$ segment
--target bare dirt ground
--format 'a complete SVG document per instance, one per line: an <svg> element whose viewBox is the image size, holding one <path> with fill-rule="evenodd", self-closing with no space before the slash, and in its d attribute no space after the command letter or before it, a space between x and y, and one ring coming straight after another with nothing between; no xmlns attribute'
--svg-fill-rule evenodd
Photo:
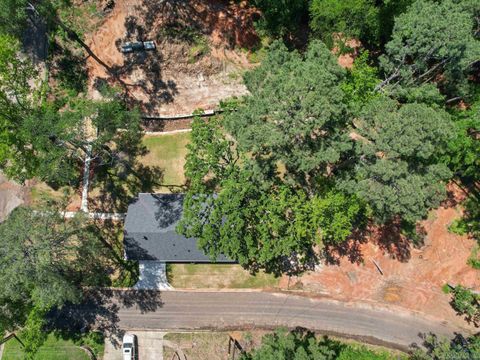
<svg viewBox="0 0 480 360"><path fill-rule="evenodd" d="M199 108L210 109L217 107L220 100L233 96L244 95L247 91L241 80L241 73L252 66L247 59L247 52L239 49L254 46L258 39L253 27L254 11L241 4L229 4L220 0L170 1L142 0L115 0L113 8L95 32L86 36L86 42L98 58L88 57L87 64L89 76L89 94L98 98L100 85L105 82L119 86L125 90L133 101L140 106L144 113L151 115L166 115L190 113ZM121 45L127 41L141 41L154 40L157 46L157 50L150 52L141 52L125 55L119 51ZM175 39L165 34L169 29L177 31ZM182 36L191 38L190 41L182 40Z"/></svg>
<svg viewBox="0 0 480 360"><path fill-rule="evenodd" d="M5 219L12 210L18 206L24 203L25 199L25 189L20 185L12 181L10 181L0 172L0 223L5 220Z"/></svg>
<svg viewBox="0 0 480 360"><path fill-rule="evenodd" d="M360 41L356 39L350 39L345 41L345 46L351 48L351 52L348 52L344 54L341 54L338 48L333 48L333 52L339 55L337 60L339 65L344 68L351 69L353 66L355 59L358 55L362 45Z"/></svg>
<svg viewBox="0 0 480 360"><path fill-rule="evenodd" d="M476 241L466 236L461 236L450 233L448 227L452 221L461 216L461 209L455 205L463 196L460 190L450 186L451 194L450 200L437 210L432 211L431 215L422 224L426 234L424 246L417 249L393 228L381 230L375 229L366 237L351 241L348 249L344 249L343 254L338 256L336 265L323 265L314 271L294 279L283 278L280 286L300 289L320 294L344 301L356 301L377 302L383 305L395 305L436 316L460 325L465 325L463 318L456 315L449 303L450 296L442 292L441 287L446 283L463 285L475 289L480 289L480 272L467 265L467 260ZM380 274L373 261L378 263L384 274Z"/></svg>

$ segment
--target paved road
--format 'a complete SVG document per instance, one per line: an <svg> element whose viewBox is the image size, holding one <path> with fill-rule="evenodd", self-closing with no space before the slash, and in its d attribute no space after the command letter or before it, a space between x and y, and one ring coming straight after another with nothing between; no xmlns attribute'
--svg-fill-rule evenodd
<svg viewBox="0 0 480 360"><path fill-rule="evenodd" d="M452 336L454 332L459 330L449 324L414 314L388 311L369 307L354 307L347 304L292 295L257 292L208 292L164 291L156 299L160 299L161 304L155 307L145 302L135 303L130 301L126 304L120 300L112 301L117 309L118 326L123 329L149 329L164 330L209 329L256 328L284 326L293 327L299 326L331 333L351 335L360 337L367 341L407 347L413 343L421 343L418 333L433 332L440 335Z"/></svg>

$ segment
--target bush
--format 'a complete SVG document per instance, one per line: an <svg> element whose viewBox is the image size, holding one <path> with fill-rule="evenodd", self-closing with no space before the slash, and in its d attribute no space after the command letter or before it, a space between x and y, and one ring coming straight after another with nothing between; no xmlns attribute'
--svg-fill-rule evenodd
<svg viewBox="0 0 480 360"><path fill-rule="evenodd" d="M458 284L453 291L453 297L451 303L452 306L459 315L464 315L466 320L473 323L475 325L480 325L480 295L475 294L470 290Z"/></svg>
<svg viewBox="0 0 480 360"><path fill-rule="evenodd" d="M480 270L480 247L479 245L475 245L472 250L471 254L467 261L467 264L471 266L471 267L475 269Z"/></svg>
<svg viewBox="0 0 480 360"><path fill-rule="evenodd" d="M463 235L467 234L468 230L468 226L464 219L456 219L449 225L448 230L451 234L452 233L459 235Z"/></svg>

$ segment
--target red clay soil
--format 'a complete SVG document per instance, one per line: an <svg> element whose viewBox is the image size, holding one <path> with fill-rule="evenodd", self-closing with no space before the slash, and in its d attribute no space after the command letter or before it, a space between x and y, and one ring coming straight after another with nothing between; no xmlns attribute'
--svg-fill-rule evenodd
<svg viewBox="0 0 480 360"><path fill-rule="evenodd" d="M356 301L375 302L385 305L394 305L436 316L461 326L466 326L466 322L453 311L449 303L451 297L442 292L441 287L446 283L463 285L480 291L480 272L467 265L467 260L475 243L474 239L453 234L447 230L451 222L461 216L461 209L455 206L462 196L462 192L451 186L453 191L451 201L433 212L422 224L426 234L424 246L418 249L391 228L383 232L377 229L364 239L350 242L350 260L348 254L340 256L338 265L322 265L316 271L308 273L296 279L290 279L290 285L303 290L315 292L341 301ZM281 287L287 287L288 278L282 278ZM377 262L383 272L382 276L373 261Z"/></svg>
<svg viewBox="0 0 480 360"><path fill-rule="evenodd" d="M338 57L337 60L339 65L344 68L348 69L352 69L354 61L359 54L359 52L362 47L362 45L360 41L356 39L348 39L350 40L345 40L345 46L346 46L352 49L352 51L344 54L340 54L338 53L340 52L338 48L335 48L332 50L334 54L339 54Z"/></svg>
<svg viewBox="0 0 480 360"><path fill-rule="evenodd" d="M247 91L241 80L241 72L253 66L248 62L246 51L234 50L239 47L250 47L257 43L258 39L253 26L253 21L257 15L256 11L241 4L230 4L226 1L201 0L187 1L123 0L115 0L113 9L94 33L86 36L86 42L98 59L89 57L87 63L89 75L89 92L92 97L99 97L99 84L106 82L119 87L128 92L130 99L142 108L144 113L151 115L168 115L190 113L199 108L210 109L217 107L221 99L245 94ZM164 31L173 27L180 30L193 29L205 38L210 49L207 54L195 54L195 44L167 37ZM121 45L127 41L154 40L157 46L156 52L141 52L125 55L119 51Z"/></svg>

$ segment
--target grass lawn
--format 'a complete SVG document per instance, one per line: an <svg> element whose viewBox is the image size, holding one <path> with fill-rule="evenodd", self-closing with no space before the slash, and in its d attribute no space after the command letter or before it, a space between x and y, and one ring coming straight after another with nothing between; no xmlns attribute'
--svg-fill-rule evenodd
<svg viewBox="0 0 480 360"><path fill-rule="evenodd" d="M72 360L90 360L86 353L69 340L56 339L54 335L50 334L44 344L40 348L35 357L36 360L63 360L67 359ZM19 342L14 339L12 339L5 344L4 352L2 360L21 360L25 359L25 355Z"/></svg>
<svg viewBox="0 0 480 360"><path fill-rule="evenodd" d="M43 182L37 182L28 188L30 189L29 198L29 203L32 205L38 205L47 200L54 200L61 201L66 195L68 199L68 207L73 207L79 206L81 200L81 196L72 188L64 187L57 190L52 189L50 186ZM68 193L68 195L65 194Z"/></svg>
<svg viewBox="0 0 480 360"><path fill-rule="evenodd" d="M277 288L280 278L275 278L273 275L260 272L253 276L239 265L221 264L170 264L168 268L168 274L171 285L176 288Z"/></svg>
<svg viewBox="0 0 480 360"><path fill-rule="evenodd" d="M190 137L190 133L179 133L177 134L154 136L144 136L144 145L148 148L149 152L148 154L140 159L143 164L149 166L158 166L163 172L163 177L162 186L154 190L161 192L169 192L168 185L181 186L185 183L184 171L185 157L187 153L186 145L189 143Z"/></svg>

